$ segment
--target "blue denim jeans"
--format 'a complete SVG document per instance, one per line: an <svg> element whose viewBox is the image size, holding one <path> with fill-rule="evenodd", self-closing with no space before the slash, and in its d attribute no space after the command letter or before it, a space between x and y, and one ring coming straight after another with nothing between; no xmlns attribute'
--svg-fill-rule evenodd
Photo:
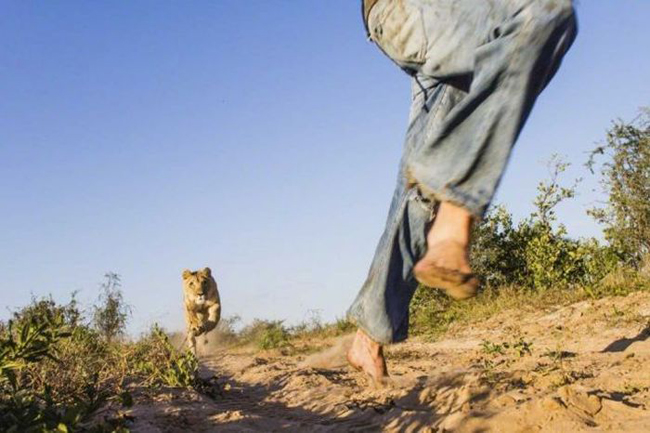
<svg viewBox="0 0 650 433"><path fill-rule="evenodd" d="M366 281L348 312L348 317L374 340L384 344L402 341L408 336L409 304L418 285L411 270L426 251L426 235L435 218L436 205L444 200L461 206L480 218L489 205L501 178L513 146L538 96L554 75L576 36L577 24L572 0L379 0L370 12L367 24L370 37L383 52L412 78L412 106L398 178L385 229L378 246Z"/></svg>

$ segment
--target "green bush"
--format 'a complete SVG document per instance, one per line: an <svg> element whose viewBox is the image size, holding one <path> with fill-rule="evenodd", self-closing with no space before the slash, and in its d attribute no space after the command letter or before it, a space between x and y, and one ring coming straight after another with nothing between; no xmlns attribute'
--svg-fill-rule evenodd
<svg viewBox="0 0 650 433"><path fill-rule="evenodd" d="M350 321L346 318L338 318L331 327L334 329L333 335L336 336L343 335L351 332L355 330L356 326Z"/></svg>
<svg viewBox="0 0 650 433"><path fill-rule="evenodd" d="M290 338L293 339L316 340L329 337L337 337L351 332L356 329L355 325L346 318L338 318L332 323L324 323L317 311L311 310L307 319L296 325L289 328Z"/></svg>
<svg viewBox="0 0 650 433"><path fill-rule="evenodd" d="M555 156L549 165L550 169L550 180L538 184L538 193L534 201L535 211L516 225L513 222L512 215L502 206L495 206L474 229L471 257L473 269L484 279L484 287L495 289L505 286L518 286L534 290L547 290L551 288L568 288L595 284L599 281L616 266L617 260L613 250L594 239L572 239L568 237L565 226L558 223L555 210L562 202L575 196L575 185L566 188L560 184L559 177L569 166Z"/></svg>
<svg viewBox="0 0 650 433"><path fill-rule="evenodd" d="M198 380L198 360L190 350L182 352L176 349L170 342L168 335L155 324L149 334L130 347L129 355L130 361L130 374L140 378L142 382L148 386L163 385L174 387L191 387L196 385Z"/></svg>
<svg viewBox="0 0 650 433"><path fill-rule="evenodd" d="M642 265L650 249L650 110L645 108L633 122L616 121L608 131L605 142L594 150L587 165L593 171L599 171L602 188L607 197L604 206L591 209L589 213L604 226L604 235L623 263L637 268ZM603 163L597 166L596 162L603 159Z"/></svg>
<svg viewBox="0 0 650 433"><path fill-rule="evenodd" d="M283 321L274 321L255 319L251 324L245 327L240 331L239 336L242 343L247 344L254 344L258 349L265 350L280 348L290 346L290 341L291 335L289 330L284 326Z"/></svg>
<svg viewBox="0 0 650 433"><path fill-rule="evenodd" d="M442 333L447 330L448 326L459 318L459 314L455 307L459 304L453 302L450 298L438 290L420 286L416 291L410 305L410 333L417 335L424 335L435 338Z"/></svg>
<svg viewBox="0 0 650 433"><path fill-rule="evenodd" d="M170 343L168 336L156 326L151 333L136 343L107 339L103 333L84 321L74 299L66 305L58 305L50 298L43 298L14 313L9 323L0 323L0 431L31 432L88 430L95 431L126 431L123 418L98 421L93 418L97 411L111 401L127 406L133 403L127 384L131 386L153 386L190 387L214 395L213 384L198 378L198 361L191 352L178 352Z"/></svg>
<svg viewBox="0 0 650 433"><path fill-rule="evenodd" d="M65 431L76 426L95 410L96 406L101 403L102 397L95 392L94 383L87 383L86 394L72 395L61 395L56 387L59 382L51 383L44 381L38 366L48 363L59 365L60 345L71 337L72 333L69 324L70 316L66 315L75 309L74 304L58 308L50 298L34 302L21 313L15 313L14 318L4 327L0 340L0 424L7 431L34 432L58 430ZM73 323L79 318L77 314Z"/></svg>
<svg viewBox="0 0 650 433"><path fill-rule="evenodd" d="M609 294L617 294L634 287L640 287L629 275L614 282L607 276L624 273L616 249L610 245L604 245L594 238L574 239L568 237L566 227L557 221L556 208L565 201L574 198L577 182L569 187L561 185L560 178L569 166L556 156L549 163L550 179L539 183L537 195L534 200L534 211L527 217L515 224L511 215L504 206L494 206L474 228L471 255L471 267L483 279L482 292L478 299L463 303L454 302L437 290L418 288L410 306L410 320L413 332L435 336L446 330L451 323L469 319L470 314L490 315L489 309L498 309L524 298L532 299L532 295L536 295L536 302L544 303L548 300L574 300L576 296L600 297ZM545 300L538 297L549 293Z"/></svg>
<svg viewBox="0 0 650 433"><path fill-rule="evenodd" d="M105 274L106 281L101 285L101 292L97 303L93 308L93 325L107 341L111 341L118 337L123 336L125 331L128 318L131 313L131 307L125 303L121 289L121 280L119 275L115 273L110 272Z"/></svg>

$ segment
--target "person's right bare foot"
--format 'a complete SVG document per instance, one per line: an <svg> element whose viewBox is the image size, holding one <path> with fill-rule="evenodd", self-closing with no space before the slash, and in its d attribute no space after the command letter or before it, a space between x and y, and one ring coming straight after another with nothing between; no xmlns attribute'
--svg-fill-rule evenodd
<svg viewBox="0 0 650 433"><path fill-rule="evenodd" d="M351 346L347 354L347 359L351 366L359 370L364 372L371 378L375 385L380 386L385 385L388 377L387 369L385 359L383 353L383 346L375 342L360 329L358 329Z"/></svg>

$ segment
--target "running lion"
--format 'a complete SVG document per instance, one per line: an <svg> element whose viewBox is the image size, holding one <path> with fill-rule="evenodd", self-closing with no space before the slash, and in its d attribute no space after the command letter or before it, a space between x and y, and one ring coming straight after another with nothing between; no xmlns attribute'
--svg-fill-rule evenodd
<svg viewBox="0 0 650 433"><path fill-rule="evenodd" d="M187 336L189 347L196 356L196 337L207 333L215 328L220 320L221 312L221 304L216 282L212 276L210 268L206 267L201 270L193 272L189 270L184 270L182 275L185 313L187 325Z"/></svg>

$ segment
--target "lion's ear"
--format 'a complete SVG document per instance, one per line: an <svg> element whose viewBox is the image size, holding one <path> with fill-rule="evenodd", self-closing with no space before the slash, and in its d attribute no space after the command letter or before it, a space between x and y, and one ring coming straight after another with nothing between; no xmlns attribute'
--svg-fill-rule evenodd
<svg viewBox="0 0 650 433"><path fill-rule="evenodd" d="M210 277L211 275L211 269L209 267L205 267L201 272L203 272L201 273L207 277Z"/></svg>
<svg viewBox="0 0 650 433"><path fill-rule="evenodd" d="M191 270L185 269L182 274L182 277L184 280L189 278L192 274Z"/></svg>

